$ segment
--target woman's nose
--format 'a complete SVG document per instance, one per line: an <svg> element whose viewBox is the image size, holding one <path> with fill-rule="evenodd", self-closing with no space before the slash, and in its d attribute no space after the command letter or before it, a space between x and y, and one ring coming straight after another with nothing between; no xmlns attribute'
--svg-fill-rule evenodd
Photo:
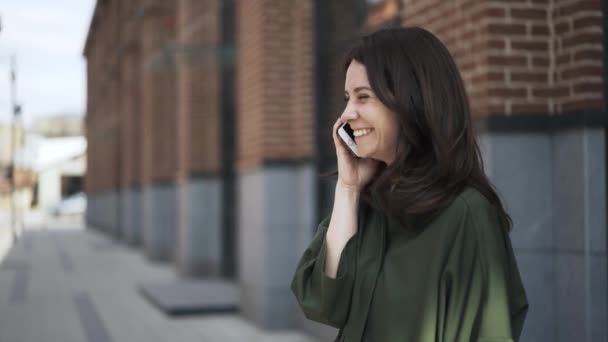
<svg viewBox="0 0 608 342"><path fill-rule="evenodd" d="M344 121L355 120L358 118L358 113L354 110L350 110L346 109L342 114L341 117Z"/></svg>

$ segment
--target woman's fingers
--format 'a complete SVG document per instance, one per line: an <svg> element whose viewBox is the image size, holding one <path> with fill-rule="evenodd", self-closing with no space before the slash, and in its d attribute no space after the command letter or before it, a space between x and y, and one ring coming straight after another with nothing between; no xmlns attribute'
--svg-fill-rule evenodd
<svg viewBox="0 0 608 342"><path fill-rule="evenodd" d="M336 148L344 148L344 147L341 142L337 132L339 127L342 125L342 121L343 121L341 117L339 117L335 123L332 130L332 135Z"/></svg>

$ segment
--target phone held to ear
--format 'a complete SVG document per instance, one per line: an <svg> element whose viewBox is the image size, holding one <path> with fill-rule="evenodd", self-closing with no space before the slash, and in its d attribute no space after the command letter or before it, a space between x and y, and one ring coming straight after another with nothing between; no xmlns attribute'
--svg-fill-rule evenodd
<svg viewBox="0 0 608 342"><path fill-rule="evenodd" d="M354 156L359 157L359 155L353 131L349 124L345 123L339 127L338 132L339 137L342 139L349 148L354 155Z"/></svg>

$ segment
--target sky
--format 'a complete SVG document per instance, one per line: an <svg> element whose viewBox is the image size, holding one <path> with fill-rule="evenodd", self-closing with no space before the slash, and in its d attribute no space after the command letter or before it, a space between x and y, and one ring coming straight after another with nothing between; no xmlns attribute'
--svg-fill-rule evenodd
<svg viewBox="0 0 608 342"><path fill-rule="evenodd" d="M22 106L22 114L26 124L37 118L61 114L84 114L86 99L86 61L82 54L83 48L95 3L95 0L0 0L0 18L2 27L0 33L0 121L7 121L11 119L10 95L10 69L9 56L15 55L17 63L17 100Z"/></svg>

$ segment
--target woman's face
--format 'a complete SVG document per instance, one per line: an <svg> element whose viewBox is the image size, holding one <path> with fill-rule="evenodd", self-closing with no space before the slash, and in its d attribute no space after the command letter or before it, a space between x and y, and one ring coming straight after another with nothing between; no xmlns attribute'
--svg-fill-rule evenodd
<svg viewBox="0 0 608 342"><path fill-rule="evenodd" d="M397 114L388 109L374 94L369 83L365 66L353 59L347 70L345 84L345 99L346 105L342 117L347 120L354 132L359 155L364 158L370 158L382 161L389 165L394 161L399 133L399 126Z"/></svg>

